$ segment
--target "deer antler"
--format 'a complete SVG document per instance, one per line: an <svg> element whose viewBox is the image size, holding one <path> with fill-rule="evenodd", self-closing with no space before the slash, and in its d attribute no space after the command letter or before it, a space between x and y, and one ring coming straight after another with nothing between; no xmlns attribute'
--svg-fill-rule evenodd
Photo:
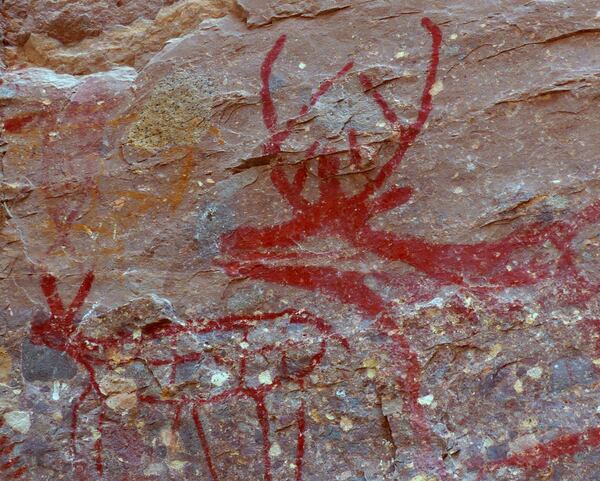
<svg viewBox="0 0 600 481"><path fill-rule="evenodd" d="M62 339L66 339L72 332L74 328L73 323L76 314L83 304L92 287L94 276L93 272L89 271L85 276L75 296L66 311L57 289L57 281L55 276L51 274L44 274L39 282L51 314L50 325L45 327L49 329L51 325L52 331L41 333Z"/></svg>
<svg viewBox="0 0 600 481"><path fill-rule="evenodd" d="M224 251L291 247L299 241L325 230L344 236L354 244L358 234L372 216L405 203L413 191L407 187L395 187L376 197L372 195L379 189L401 160L411 144L423 127L432 107L431 89L435 83L441 40L441 30L428 19L423 19L422 24L431 34L433 41L430 65L421 99L421 105L416 120L407 128L401 128L398 124L398 118L378 91L373 91L373 95L383 112L384 117L391 122L400 133L400 143L393 155L384 165L374 180L369 180L362 191L352 196L343 193L339 176L340 157L329 148L321 149L318 142L314 142L307 152L304 160L290 181L281 166L274 167L271 173L272 183L283 198L291 205L294 212L291 220L274 226L262 228L241 227L222 238L222 247ZM262 147L267 155L280 153L282 143L289 135L301 116L305 114L331 87L335 81L345 75L352 67L353 63L349 62L333 77L322 82L318 89L311 96L309 102L301 107L299 115L286 121L284 127L280 128L269 85L273 66L283 49L286 37L281 35L267 54L261 68L261 97L263 105L262 113L264 122L271 135ZM302 194L308 175L307 161L317 155L317 172L320 194L318 199L310 202ZM355 130L349 129L347 133L351 164L360 166L363 161ZM364 86L372 87L371 81L364 75L360 77ZM253 258L256 254L246 253L246 258ZM270 253L268 257L273 258L277 255Z"/></svg>
<svg viewBox="0 0 600 481"><path fill-rule="evenodd" d="M307 207L308 204L301 194L308 176L308 170L306 166L306 161L314 155L319 147L319 143L315 141L309 149L303 162L300 168L297 170L292 184L289 183L283 170L280 166L276 167L272 170L271 177L272 182L279 192L290 204L296 210L300 210Z"/></svg>
<svg viewBox="0 0 600 481"><path fill-rule="evenodd" d="M354 197L356 201L363 201L381 187L403 158L406 152L422 129L432 109L432 96L431 91L436 79L442 35L440 29L429 18L424 18L421 23L428 30L432 37L432 50L430 63L422 95L419 112L415 121L407 128L400 126L397 115L380 93L374 89L372 82L365 74L360 74L359 78L364 88L369 91L380 108L384 117L400 134L400 144L390 159L383 165L375 179L369 183L361 193ZM284 129L278 129L278 118L272 97L269 83L273 66L283 49L287 36L281 35L266 56L261 67L262 88L260 93L263 106L262 111L263 120L271 135L263 147L266 154L275 154L280 152L282 143L291 133L299 118L307 112L332 86L334 81L344 76L353 67L353 62L349 62L333 77L322 82L316 92L312 94L309 103L302 106L298 115L286 121ZM274 185L295 210L305 208L308 202L300 196L307 177L307 170L304 161L302 166L296 173L293 183L289 182L280 166L274 169L271 176ZM370 210L372 215L392 208L408 200L412 191L408 188L396 188L373 201ZM339 182L335 179L324 180L326 175L332 176L336 174L330 170L338 163L337 158L330 156L326 157L322 156L319 160L319 177L321 181L321 189L326 191L331 195L335 194L340 195ZM351 160L354 165L360 165L362 160L355 130L351 128L348 133L348 142L350 149ZM316 154L319 143L315 142L307 152L305 161Z"/></svg>
<svg viewBox="0 0 600 481"><path fill-rule="evenodd" d="M423 18L420 24L430 32L432 39L432 50L430 63L421 99L421 103L417 119L407 128L398 127L398 117L379 92L372 90L372 96L380 107L384 116L400 133L400 144L392 156L384 165L376 177L360 195L364 199L381 187L401 161L409 148L422 129L432 109L432 95L431 91L436 79L442 35L441 30L428 18ZM369 91L373 88L371 81L364 75L360 75L362 85Z"/></svg>
<svg viewBox="0 0 600 481"><path fill-rule="evenodd" d="M327 79L321 83L317 90L311 96L308 104L302 106L297 116L287 120L283 129L278 130L278 118L271 93L270 82L270 78L273 66L280 54L284 46L286 39L286 35L282 34L277 40L274 45L265 58L261 66L261 75L262 87L260 93L262 104L262 113L264 124L271 133L271 137L263 146L264 154L276 154L280 152L282 143L288 138L300 117L306 114L312 106L316 104L319 99L329 91L335 81L347 74L353 66L353 62L348 62L334 77Z"/></svg>

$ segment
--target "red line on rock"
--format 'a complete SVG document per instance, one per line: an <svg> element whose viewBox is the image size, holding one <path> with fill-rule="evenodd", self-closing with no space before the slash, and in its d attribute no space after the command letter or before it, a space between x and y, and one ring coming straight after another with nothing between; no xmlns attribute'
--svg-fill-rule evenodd
<svg viewBox="0 0 600 481"><path fill-rule="evenodd" d="M295 477L296 481L302 481L303 467L305 452L305 432L306 428L305 411L305 406L303 401L302 401L297 411L296 416L296 420L298 429L296 459L295 465L296 463Z"/></svg>
<svg viewBox="0 0 600 481"><path fill-rule="evenodd" d="M219 481L219 477L211 455L210 448L203 426L196 407L194 406L192 409L192 415L204 455L206 463L208 467L210 475L211 475L212 481Z"/></svg>
<svg viewBox="0 0 600 481"><path fill-rule="evenodd" d="M587 449L600 447L600 427L593 427L581 432L564 435L556 438L546 443L540 443L530 448L503 459L486 463L480 470L479 479L481 481L486 473L498 470L502 467L515 467L530 471L531 470L537 470L545 468L552 461L564 457L570 457Z"/></svg>
<svg viewBox="0 0 600 481"><path fill-rule="evenodd" d="M264 481L272 481L270 451L271 446L270 437L270 429L269 425L268 412L266 408L263 395L255 395L254 398L256 405L256 411L262 433L263 443L262 450L264 474Z"/></svg>

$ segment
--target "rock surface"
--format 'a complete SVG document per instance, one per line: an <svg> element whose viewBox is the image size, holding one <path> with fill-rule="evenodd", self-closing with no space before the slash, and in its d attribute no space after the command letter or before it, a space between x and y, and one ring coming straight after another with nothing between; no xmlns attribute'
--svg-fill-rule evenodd
<svg viewBox="0 0 600 481"><path fill-rule="evenodd" d="M2 7L0 202L0 479L45 480L374 481L587 481L600 479L600 142L595 102L600 94L600 11L593 1L437 1L97 0L91 1L5 0Z"/></svg>

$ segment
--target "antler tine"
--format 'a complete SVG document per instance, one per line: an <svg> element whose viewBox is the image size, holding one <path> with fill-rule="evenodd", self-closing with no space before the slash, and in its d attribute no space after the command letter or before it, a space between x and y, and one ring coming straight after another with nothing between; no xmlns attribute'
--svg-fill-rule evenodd
<svg viewBox="0 0 600 481"><path fill-rule="evenodd" d="M48 306L53 316L58 317L64 315L64 307L57 291L57 286L56 277L51 274L45 274L41 277L40 286L45 297Z"/></svg>
<svg viewBox="0 0 600 481"><path fill-rule="evenodd" d="M430 64L424 88L421 99L421 107L416 121L410 126L419 132L426 121L432 109L432 95L431 90L436 80L437 70L439 62L439 54L442 38L442 34L440 28L429 19L430 18L424 17L421 22L422 26L427 29L432 37L432 51Z"/></svg>
<svg viewBox="0 0 600 481"><path fill-rule="evenodd" d="M40 284L43 293L46 298L47 303L52 315L57 318L61 318L67 324L73 321L74 316L83 304L91 288L93 282L94 276L93 272L89 271L84 278L76 295L66 311L57 289L57 281L55 276L51 274L46 274L41 277Z"/></svg>
<svg viewBox="0 0 600 481"><path fill-rule="evenodd" d="M409 187L394 187L375 198L370 205L370 216L374 216L380 213L386 212L407 202L412 195L413 189Z"/></svg>
<svg viewBox="0 0 600 481"><path fill-rule="evenodd" d="M277 189L281 196L285 198L292 207L296 210L298 210L305 206L306 202L300 195L300 190L295 184L290 184L286 177L286 175L282 168L278 166L271 171L271 180L273 184Z"/></svg>
<svg viewBox="0 0 600 481"><path fill-rule="evenodd" d="M265 58L261 66L261 76L262 86L260 94L263 106L262 107L262 114L265 125L270 132L274 133L277 125L277 116L272 97L269 83L273 65L280 54L286 41L286 35L282 34L277 40L274 45Z"/></svg>
<svg viewBox="0 0 600 481"><path fill-rule="evenodd" d="M94 275L92 271L88 271L85 276L76 295L71 303L69 307L67 316L69 321L72 321L76 313L79 311L91 289L94 279Z"/></svg>
<svg viewBox="0 0 600 481"><path fill-rule="evenodd" d="M349 129L347 137L348 137L348 143L349 145L352 164L356 166L360 166L363 160L360 152L360 148L358 144L357 138L357 134L355 129Z"/></svg>
<svg viewBox="0 0 600 481"><path fill-rule="evenodd" d="M315 140L307 152L304 160L301 167L297 171L294 177L294 184L298 190L298 192L301 192L306 182L308 176L307 161L316 154L319 147L319 142Z"/></svg>
<svg viewBox="0 0 600 481"><path fill-rule="evenodd" d="M359 75L359 79L365 91L371 91L371 94L376 102L380 108L385 119L389 122L396 128L398 123L398 118L395 112L391 108L387 102L383 97L379 91L373 90L374 87L372 81L368 78L366 74L362 73Z"/></svg>
<svg viewBox="0 0 600 481"><path fill-rule="evenodd" d="M442 35L440 28L436 25L428 18L423 18L421 23L424 28L428 30L432 38L432 47L431 58L423 91L421 98L421 104L417 118L408 129L401 129L400 144L390 159L384 165L376 177L359 196L363 198L372 194L375 190L380 188L401 161L414 140L422 129L432 109L432 95L431 91L436 79ZM387 111L388 104L380 97L381 101L380 105L384 111L384 116L388 111L388 120L392 119L391 114L395 115L391 110ZM377 92L372 93L377 102Z"/></svg>
<svg viewBox="0 0 600 481"><path fill-rule="evenodd" d="M319 158L318 167L318 175L321 198L328 198L333 199L340 196L340 184L339 180L336 176L339 168L339 157L330 150L326 150Z"/></svg>
<svg viewBox="0 0 600 481"><path fill-rule="evenodd" d="M308 171L305 163L314 155L318 148L319 144L316 140L308 150L300 168L296 171L292 184L287 179L285 173L281 167L274 168L271 173L271 178L272 182L279 192L290 204L294 209L298 210L306 207L307 203L301 194L306 182L308 175Z"/></svg>
<svg viewBox="0 0 600 481"><path fill-rule="evenodd" d="M350 71L354 64L351 60L339 71L338 71L334 77L327 79L321 83L318 89L311 97L308 105L303 106L300 111L300 116L304 115L308 112L309 108L315 105L319 98L326 94L333 85L335 81L340 79Z"/></svg>
<svg viewBox="0 0 600 481"><path fill-rule="evenodd" d="M290 119L285 123L285 127L281 130L277 131L278 119L270 88L270 81L273 65L281 53L287 37L283 33L277 40L274 45L265 58L261 66L261 79L262 85L260 93L262 104L262 115L264 123L271 135L268 141L264 144L263 149L266 154L276 154L280 152L282 143L289 137L299 118L307 113L310 108L315 105L318 100L329 91L335 81L347 74L353 66L353 62L348 62L334 77L327 79L320 84L316 92L312 94L308 103L302 106L297 116Z"/></svg>

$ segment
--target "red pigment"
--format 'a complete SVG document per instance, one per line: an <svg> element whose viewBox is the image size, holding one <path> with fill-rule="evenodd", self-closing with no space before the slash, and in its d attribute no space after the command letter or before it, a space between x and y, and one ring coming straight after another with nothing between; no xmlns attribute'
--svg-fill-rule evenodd
<svg viewBox="0 0 600 481"><path fill-rule="evenodd" d="M571 457L580 452L593 448L600 447L600 427L593 427L581 432L569 434L556 438L546 443L541 443L503 459L484 464L480 471L478 479L480 481L484 479L485 473L495 471L502 467L514 467L529 471L539 470L547 467L549 463L560 458L567 457Z"/></svg>
<svg viewBox="0 0 600 481"><path fill-rule="evenodd" d="M291 219L275 225L261 228L242 226L222 236L220 245L223 256L218 262L231 277L241 276L321 293L358 308L365 314L377 319L377 327L393 339L392 359L406 376L396 380L405 400L405 410L415 434L424 448L427 466L435 465L438 476L443 480L448 479L442 459L432 459L430 444L431 433L423 408L418 402L421 375L418 358L403 335L397 333L397 326L391 315L392 306L368 287L365 273L311 265L319 255L294 250L301 242L314 237L341 239L360 252L371 253L385 261L401 261L437 285L455 285L479 291L482 296L509 287L532 285L552 279L565 288L561 298L570 303L584 302L600 290L600 285L587 281L577 269L572 242L582 229L600 220L600 202L596 202L564 221L525 224L498 241L469 244L453 244L435 243L419 237L375 230L369 223L375 216L406 204L413 191L409 186L384 188L425 125L433 107L431 90L435 84L442 36L440 29L427 17L421 22L432 38L432 49L416 119L408 126L400 125L397 115L367 75L360 74L359 79L364 90L370 94L384 117L395 130L397 146L390 157L359 192L345 194L340 183L340 156L322 145L327 140L314 141L291 180L281 166L274 167L270 175L273 186L292 208ZM262 148L266 154L280 154L283 142L290 136L300 117L294 117L280 124L271 94L269 82L273 67L285 44L285 36L281 36L268 53L261 67L263 122L271 135ZM548 243L560 254L555 263L536 257L517 264L513 261L514 254L527 249L533 252ZM302 195L308 176L308 162L316 156L319 192L317 200L310 201ZM353 66L350 62L335 76L321 84L309 103L300 109L300 116L306 114L320 96L324 95L336 80L347 74ZM362 163L356 131L348 129L349 161L356 166ZM451 310L465 316L472 324L479 321L472 310L454 304ZM281 263L287 259L294 262L288 265Z"/></svg>
<svg viewBox="0 0 600 481"><path fill-rule="evenodd" d="M5 435L0 435L0 472L4 477L4 479L20 479L27 471L27 467L19 464L21 464L21 460L19 456L12 456L16 443L11 441L9 437ZM4 426L5 420L0 417L0 429Z"/></svg>
<svg viewBox="0 0 600 481"><path fill-rule="evenodd" d="M4 131L11 133L15 133L19 132L22 128L34 119L34 115L29 115L21 117L13 118L4 120Z"/></svg>
<svg viewBox="0 0 600 481"><path fill-rule="evenodd" d="M86 464L78 457L77 436L80 407L92 394L101 405L96 428L101 436L93 443L95 472L100 476L104 473L102 434L105 421L104 397L96 381L96 369L100 366L110 370L111 365L103 355L111 349L124 349L125 343L134 349L134 357L140 357L143 346L149 341L167 338L175 348L179 336L192 333L203 334L218 332L239 332L246 340L251 329L262 323L270 323L285 318L290 325L299 324L313 327L321 337L318 351L311 356L306 366L294 373L288 373L286 352L289 348L301 346L301 341L286 341L275 344L267 344L254 351L239 348L235 351L240 360L224 359L217 355L212 358L216 363L232 366L239 362L239 377L237 386L212 396L191 396L183 395L177 399L138 394L138 400L142 403L170 406L173 410L173 433L179 427L183 408L191 405L191 413L212 481L219 481L218 469L211 455L210 443L199 415L199 408L237 397L253 400L262 434L263 477L265 481L272 481L270 458L268 454L271 446L270 438L269 415L265 402L265 396L286 381L295 382L304 390L304 379L311 374L322 361L329 343L334 341L349 350L348 340L336 334L324 320L304 311L287 310L248 316L233 315L214 320L206 319L190 319L181 324L160 320L143 328L139 337L134 338L132 333L123 332L107 338L94 338L86 336L76 329L75 318L91 289L94 277L91 271L84 278L78 291L70 305L66 309L58 293L56 278L49 274L42 276L40 284L50 311L50 317L42 322L33 324L31 330L31 341L64 352L83 367L88 375L89 382L72 406L71 430L71 447L73 455L77 460L78 477L84 479L86 475ZM258 387L251 387L246 384L246 363L248 354L263 354L276 353L280 357L283 374L272 379L272 383ZM179 356L175 351L171 359L157 358L147 359L150 365L171 367L171 381L175 382L177 369L183 362L200 361L208 355L204 352L194 352ZM306 425L305 418L298 413L298 438L297 455L303 458L305 446L304 433ZM301 481L301 461L296 476Z"/></svg>

